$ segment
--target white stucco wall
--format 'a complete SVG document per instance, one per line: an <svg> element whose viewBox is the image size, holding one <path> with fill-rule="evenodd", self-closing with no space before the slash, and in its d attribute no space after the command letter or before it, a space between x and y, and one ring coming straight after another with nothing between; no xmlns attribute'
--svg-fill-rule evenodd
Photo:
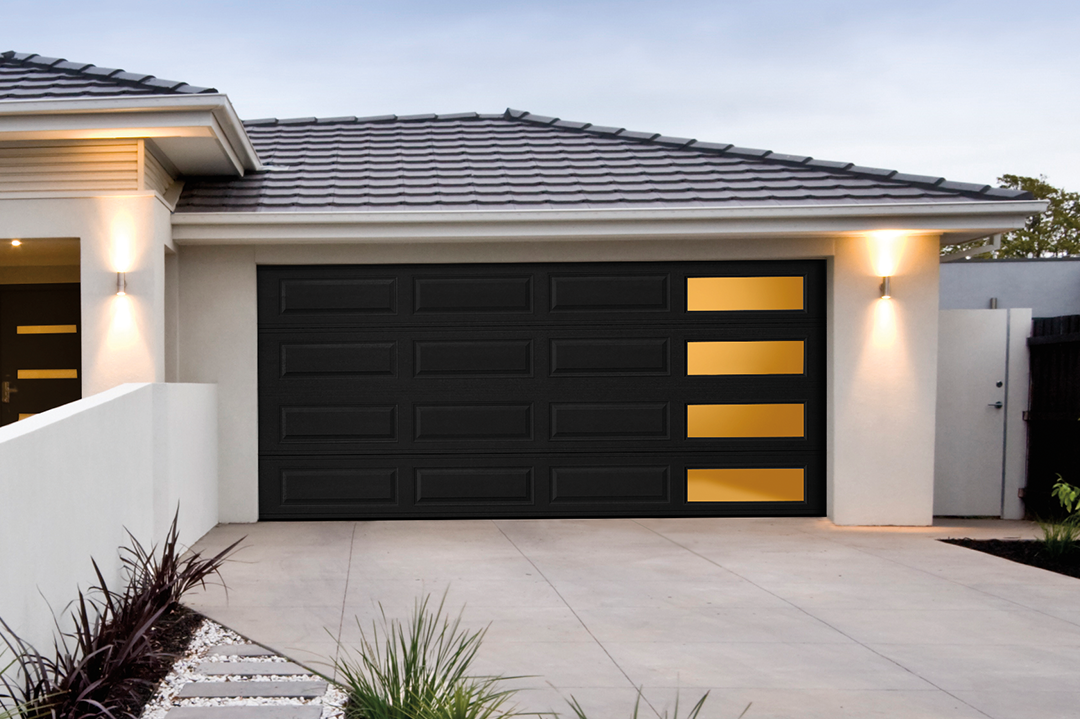
<svg viewBox="0 0 1080 719"><path fill-rule="evenodd" d="M213 383L219 387L219 478L219 504L222 522L253 522L257 520L258 466L257 318L255 258L252 248L211 247L181 249L179 269L179 377L182 382Z"/></svg>
<svg viewBox="0 0 1080 719"><path fill-rule="evenodd" d="M258 519L257 334L256 267L260 264L339 264L816 259L829 259L829 451L828 470L829 516L839 524L929 524L932 520L934 421L936 379L938 238L925 236L904 241L894 273L895 300L879 300L877 260L872 241L862 237L695 240L588 241L365 244L179 247L180 381L219 383L221 412L220 509L222 522L252 522Z"/></svg>
<svg viewBox="0 0 1080 719"><path fill-rule="evenodd" d="M872 242L861 238L838 238L830 281L832 303L829 317L830 355L828 380L830 391L828 517L840 525L926 525L932 523L937 361L938 285L939 242L933 236L913 236L899 243L884 264L895 265L884 269ZM879 275L891 271L893 300L879 300Z"/></svg>
<svg viewBox="0 0 1080 719"><path fill-rule="evenodd" d="M956 261L943 264L941 268L941 287L940 306L942 310L965 309L989 309L990 298L996 298L998 309L1031 308L1035 317L1049 317L1080 314L1080 258L1038 258L1034 259Z"/></svg>
<svg viewBox="0 0 1080 719"><path fill-rule="evenodd" d="M161 541L179 503L181 541L190 545L217 523L216 488L217 412L216 387L206 385L126 384L0 429L0 564L4 575L0 585L0 616L25 638L44 650L52 645L53 623L46 599L58 613L76 596L77 588L95 584L90 558L97 560L107 580L117 587L120 578L117 549L127 542L125 527L145 544Z"/></svg>

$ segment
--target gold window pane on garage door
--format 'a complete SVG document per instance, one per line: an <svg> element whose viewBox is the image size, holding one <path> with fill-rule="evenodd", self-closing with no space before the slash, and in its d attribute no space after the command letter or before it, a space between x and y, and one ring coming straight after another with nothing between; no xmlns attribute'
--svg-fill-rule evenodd
<svg viewBox="0 0 1080 719"><path fill-rule="evenodd" d="M735 468L731 469L687 469L687 502L796 502L805 500L804 477L805 473L803 468Z"/></svg>
<svg viewBox="0 0 1080 719"><path fill-rule="evenodd" d="M804 310L803 276L790 277L687 277L687 310L692 312L699 311L769 311Z"/></svg>
<svg viewBox="0 0 1080 719"><path fill-rule="evenodd" d="M687 375L749 375L804 374L804 341L791 341L742 341L687 342Z"/></svg>
<svg viewBox="0 0 1080 719"><path fill-rule="evenodd" d="M687 404L687 438L804 437L804 404Z"/></svg>

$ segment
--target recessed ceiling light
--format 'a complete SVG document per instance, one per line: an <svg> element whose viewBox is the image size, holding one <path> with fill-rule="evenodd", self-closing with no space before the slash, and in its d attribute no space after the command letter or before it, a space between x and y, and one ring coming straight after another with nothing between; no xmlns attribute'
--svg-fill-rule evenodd
<svg viewBox="0 0 1080 719"><path fill-rule="evenodd" d="M11 241L12 246L17 247L22 245L21 241L17 239L15 239Z"/></svg>

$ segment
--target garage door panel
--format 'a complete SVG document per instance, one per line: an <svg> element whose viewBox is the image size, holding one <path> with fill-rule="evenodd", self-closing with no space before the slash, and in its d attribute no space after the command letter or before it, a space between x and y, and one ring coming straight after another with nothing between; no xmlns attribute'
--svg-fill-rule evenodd
<svg viewBox="0 0 1080 719"><path fill-rule="evenodd" d="M426 339L413 341L414 356L413 369L415 377L451 377L463 375L485 377L532 377L533 371L534 343L532 339Z"/></svg>
<svg viewBox="0 0 1080 719"><path fill-rule="evenodd" d="M279 298L277 305L279 314L297 320L303 317L320 317L325 320L331 315L370 315L374 314L395 315L397 310L397 283L394 277L369 277L365 278L309 278L281 279L277 287Z"/></svg>
<svg viewBox="0 0 1080 719"><path fill-rule="evenodd" d="M345 406L280 406L280 444L285 445L318 442L361 442L397 440L397 405Z"/></svg>
<svg viewBox="0 0 1080 719"><path fill-rule="evenodd" d="M457 272L451 275L416 277L413 281L413 312L418 315L435 313L446 314L468 314L501 313L531 314L534 306L532 275L507 275L488 273L476 275L465 272Z"/></svg>
<svg viewBox="0 0 1080 719"><path fill-rule="evenodd" d="M615 337L587 337L577 338L559 337L549 339L549 374L553 377L573 377L577 376L612 377L668 376L670 372L670 341L668 337L645 337L637 338Z"/></svg>
<svg viewBox="0 0 1080 719"><path fill-rule="evenodd" d="M533 402L513 403L473 403L460 402L456 403L414 405L414 438L418 443L435 441L450 442L463 441L480 442L516 440L531 441L533 437Z"/></svg>
<svg viewBox="0 0 1080 719"><path fill-rule="evenodd" d="M328 386L339 392L353 386L360 390L391 385L411 389L414 378L429 380L432 387L455 378L558 378L550 386L554 390L580 377L592 382L606 378L670 377L673 383L715 381L725 377L763 377L785 382L792 378L812 382L823 382L825 355L823 333L815 328L680 330L616 330L607 327L557 331L538 329L533 332L474 329L441 332L400 330L372 332L264 332L260 338L260 393L317 392Z"/></svg>
<svg viewBox="0 0 1080 719"><path fill-rule="evenodd" d="M625 270L621 273L592 273L554 274L550 275L550 309L551 313L574 312L601 312L611 314L631 312L669 312L671 308L670 287L672 283L671 273L653 274L629 274Z"/></svg>
<svg viewBox="0 0 1080 719"><path fill-rule="evenodd" d="M394 398L365 397L354 405L333 397L301 404L264 404L260 409L260 452L267 454L375 453L417 451L528 451L555 450L587 453L600 450L624 450L636 444L672 451L700 451L712 448L786 451L821 445L824 435L822 400L789 398L784 402L771 402L750 394L750 400L700 402L695 399L655 397L653 401L625 402L597 401L514 403L393 404Z"/></svg>
<svg viewBox="0 0 1080 719"><path fill-rule="evenodd" d="M640 465L624 464L611 466L554 466L550 468L549 475L551 504L555 505L576 504L612 505L626 503L666 505L671 503L671 466L667 464L648 464Z"/></svg>
<svg viewBox="0 0 1080 719"><path fill-rule="evenodd" d="M442 505L483 503L488 504L497 503L534 504L534 487L533 466L510 466L506 467L417 467L414 472L416 505Z"/></svg>
<svg viewBox="0 0 1080 719"><path fill-rule="evenodd" d="M526 315L542 324L573 315L578 321L632 325L636 322L696 323L701 317L717 319L732 325L761 326L788 321L825 321L825 275L823 262L782 261L778 262L656 263L591 263L575 265L498 265L400 266L264 268L259 277L259 315L261 328L284 327L301 328L347 326L364 323L368 326L404 325L437 327L454 315L477 323L510 326ZM804 299L802 309L774 309L795 306L770 297L769 290L756 293L773 304L743 303L745 307L762 306L768 309L700 309L688 311L688 279L741 278L801 278Z"/></svg>
<svg viewBox="0 0 1080 719"><path fill-rule="evenodd" d="M670 402L583 402L550 404L550 437L554 440L670 440Z"/></svg>
<svg viewBox="0 0 1080 719"><path fill-rule="evenodd" d="M394 466L373 467L343 466L339 463L316 463L297 467L283 467L275 475L263 478L270 480L261 489L261 503L269 502L286 511L290 508L318 508L330 504L347 509L365 506L385 507L398 505L398 469Z"/></svg>
<svg viewBox="0 0 1080 719"><path fill-rule="evenodd" d="M821 445L825 432L823 392L819 386L778 391L773 388L732 387L723 392L680 391L635 393L636 401L611 401L612 394L603 387L588 386L564 395L577 401L530 401L520 387L465 396L472 400L486 397L489 401L461 401L462 394L452 389L430 395L428 403L410 403L393 392L311 395L302 399L265 397L260 404L260 453L317 455L328 451L350 453L461 450L534 451L558 448L578 452L625 448L639 442L658 449L694 451L709 447L787 450Z"/></svg>
<svg viewBox="0 0 1080 719"><path fill-rule="evenodd" d="M375 457L268 458L260 464L260 514L263 519L307 518L330 519L362 514L371 518L431 517L640 516L804 516L824 512L824 460L817 453L797 452L780 455L769 453L718 453L689 456L641 453L602 454L586 457L559 454L502 456L402 455Z"/></svg>
<svg viewBox="0 0 1080 719"><path fill-rule="evenodd" d="M284 379L318 379L323 378L335 381L348 377L388 377L397 374L397 341L378 342L346 341L342 342L281 342L280 348L279 376Z"/></svg>

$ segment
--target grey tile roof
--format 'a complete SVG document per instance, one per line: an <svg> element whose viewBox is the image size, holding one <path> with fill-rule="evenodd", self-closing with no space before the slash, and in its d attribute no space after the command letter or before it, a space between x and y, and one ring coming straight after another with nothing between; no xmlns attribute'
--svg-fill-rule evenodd
<svg viewBox="0 0 1080 719"><path fill-rule="evenodd" d="M809 158L574 122L509 110L501 114L476 114L278 119L252 120L244 124L266 169L237 179L189 178L176 211L180 212L339 211L438 209L501 209L760 206L1030 199L1022 192Z"/></svg>
<svg viewBox="0 0 1080 719"><path fill-rule="evenodd" d="M120 69L104 68L85 63L70 62L60 58L44 57L36 54L7 51L0 54L0 100L26 100L145 95L216 93L216 89L193 86L183 82L164 80L146 74L126 72Z"/></svg>

